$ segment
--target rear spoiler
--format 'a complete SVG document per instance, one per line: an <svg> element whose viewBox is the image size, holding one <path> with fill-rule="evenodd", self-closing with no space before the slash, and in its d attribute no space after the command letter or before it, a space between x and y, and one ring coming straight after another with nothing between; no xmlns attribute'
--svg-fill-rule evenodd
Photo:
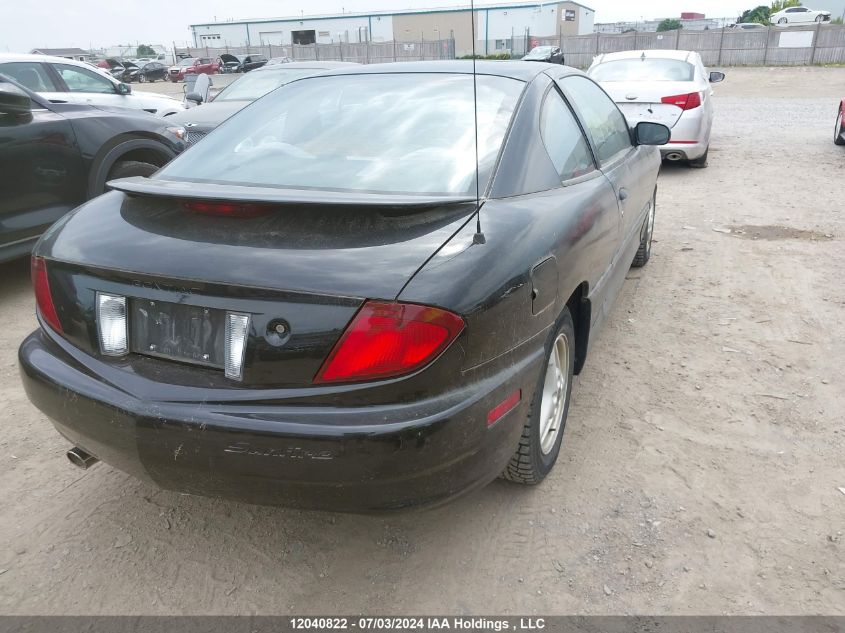
<svg viewBox="0 0 845 633"><path fill-rule="evenodd" d="M425 208L476 202L475 196L390 194L283 188L207 183L192 181L178 181L137 176L107 182L110 188L132 195L156 197L177 198L183 200L221 201L266 204L286 204L332 206L387 207Z"/></svg>

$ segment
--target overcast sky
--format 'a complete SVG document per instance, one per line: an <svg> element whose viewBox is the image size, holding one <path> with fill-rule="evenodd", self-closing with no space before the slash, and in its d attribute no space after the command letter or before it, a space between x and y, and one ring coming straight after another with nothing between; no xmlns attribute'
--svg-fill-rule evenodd
<svg viewBox="0 0 845 633"><path fill-rule="evenodd" d="M74 46L85 48L142 42L170 46L173 41L182 46L189 37L188 24L235 18L275 17L298 15L304 10L305 14L324 14L345 11L393 10L468 5L470 0L453 2L441 0L247 0L37 0L26 2L3 1L0 10L0 51L25 52L37 47L52 48ZM596 22L605 22L660 17L677 17L681 11L697 11L706 13L710 17L731 17L760 2L735 0L655 0L634 3L630 0L584 0L583 4L596 9Z"/></svg>

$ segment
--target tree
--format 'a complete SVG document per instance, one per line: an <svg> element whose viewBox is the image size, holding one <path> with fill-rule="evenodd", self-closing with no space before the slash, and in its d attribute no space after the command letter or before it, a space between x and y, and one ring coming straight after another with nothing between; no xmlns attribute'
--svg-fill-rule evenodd
<svg viewBox="0 0 845 633"><path fill-rule="evenodd" d="M799 0L773 0L770 12L772 13L776 13L786 8L798 6L802 6L802 2Z"/></svg>
<svg viewBox="0 0 845 633"><path fill-rule="evenodd" d="M660 22L657 28L657 32L662 32L682 29L683 28L680 20L671 18L667 18Z"/></svg>
<svg viewBox="0 0 845 633"><path fill-rule="evenodd" d="M136 56L140 58L141 57L149 57L157 55L156 51L149 45L142 44L137 47Z"/></svg>
<svg viewBox="0 0 845 633"><path fill-rule="evenodd" d="M768 24L771 13L770 7L764 5L760 5L753 9L744 11L738 19L738 22L743 23L753 23Z"/></svg>

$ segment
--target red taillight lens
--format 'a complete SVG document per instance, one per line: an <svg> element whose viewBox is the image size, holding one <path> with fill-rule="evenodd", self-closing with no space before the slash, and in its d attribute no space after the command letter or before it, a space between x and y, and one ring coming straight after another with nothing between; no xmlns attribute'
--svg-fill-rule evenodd
<svg viewBox="0 0 845 633"><path fill-rule="evenodd" d="M458 316L441 309L413 304L367 301L353 318L315 378L316 383L339 382L348 382L399 376L421 368L438 356L462 331L465 322Z"/></svg>
<svg viewBox="0 0 845 633"><path fill-rule="evenodd" d="M243 218L249 218L259 216L268 212L269 208L265 205L222 202L206 201L186 201L183 203L185 208L191 211L202 214Z"/></svg>
<svg viewBox="0 0 845 633"><path fill-rule="evenodd" d="M663 97L661 101L665 104L669 104L678 106L683 110L690 110L701 106L702 104L700 91L687 94Z"/></svg>
<svg viewBox="0 0 845 633"><path fill-rule="evenodd" d="M63 332L51 295L47 273L46 263L44 259L40 257L33 257L31 261L31 273L32 283L36 296L37 308L44 320L55 330L60 333Z"/></svg>

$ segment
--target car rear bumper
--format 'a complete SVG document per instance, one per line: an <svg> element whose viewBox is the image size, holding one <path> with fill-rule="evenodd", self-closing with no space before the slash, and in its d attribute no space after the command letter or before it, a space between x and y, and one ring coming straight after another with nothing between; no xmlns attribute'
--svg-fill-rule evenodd
<svg viewBox="0 0 845 633"><path fill-rule="evenodd" d="M473 384L456 386L456 391L415 403L364 408L266 404L259 402L154 402L142 400L112 385L102 363L80 362L80 351L38 329L21 344L19 355L22 379L30 400L52 420L57 430L73 444L121 470L170 490L256 503L342 511L380 511L440 503L493 480L505 466L516 448L542 359L540 350ZM522 389L521 403L488 429L486 414L515 390Z"/></svg>
<svg viewBox="0 0 845 633"><path fill-rule="evenodd" d="M702 106L693 110L683 112L671 130L671 137L670 142L660 148L661 157L678 160L694 160L704 155L710 145L710 131L706 111ZM682 158L675 158L678 154Z"/></svg>

